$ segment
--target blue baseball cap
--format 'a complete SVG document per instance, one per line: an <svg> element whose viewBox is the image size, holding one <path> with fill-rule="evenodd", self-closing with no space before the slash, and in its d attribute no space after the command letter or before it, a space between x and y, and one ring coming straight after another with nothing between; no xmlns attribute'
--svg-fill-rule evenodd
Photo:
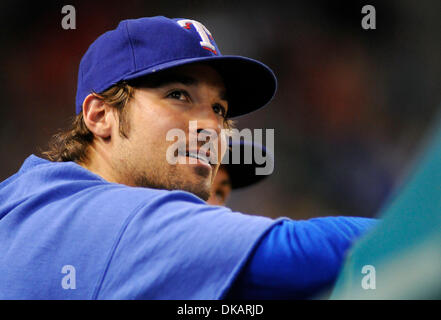
<svg viewBox="0 0 441 320"><path fill-rule="evenodd" d="M277 86L277 80L272 70L261 62L245 57L229 55L222 55L211 34L205 26L196 20L178 18L172 19L161 16L136 19L122 20L116 29L104 33L92 43L82 58L79 66L78 81L76 97L76 113L80 114L84 99L92 92L100 93L121 81L127 81L146 76L150 74L175 67L193 63L202 62L206 63L213 67L222 77L226 86L229 103L228 117L236 117L256 110L266 105L274 96Z"/></svg>
<svg viewBox="0 0 441 320"><path fill-rule="evenodd" d="M228 152L228 163L221 165L228 173L232 189L237 189L247 187L255 184L263 180L269 176L267 175L256 175L256 168L262 168L266 166L266 164L258 164L254 156L257 151L270 162L274 165L274 156L266 147L256 142L242 140L238 141L232 141L230 138L229 143L229 148L239 147L241 155L240 156L241 162L236 164L233 161L232 153ZM244 162L245 153L247 148L252 153L252 161L248 164Z"/></svg>

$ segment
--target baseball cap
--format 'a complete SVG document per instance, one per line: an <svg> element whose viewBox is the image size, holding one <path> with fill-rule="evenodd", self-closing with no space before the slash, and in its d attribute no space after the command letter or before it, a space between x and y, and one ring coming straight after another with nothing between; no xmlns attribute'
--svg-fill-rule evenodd
<svg viewBox="0 0 441 320"><path fill-rule="evenodd" d="M116 29L107 32L98 37L90 46L80 61L76 99L76 114L80 113L84 99L92 92L102 92L121 81L127 81L146 76L150 74L175 67L193 63L201 62L209 64L223 77L229 102L229 108L228 117L236 117L256 110L266 105L274 96L277 86L277 80L272 70L263 63L246 57L231 55L222 55L213 37L206 27L199 22L191 19L176 18L172 19L162 16L122 20Z"/></svg>
<svg viewBox="0 0 441 320"><path fill-rule="evenodd" d="M228 163L223 165L229 175L232 189L237 189L246 187L257 183L268 177L268 175L256 175L256 168L261 167L265 167L266 164L258 164L254 156L255 152L259 152L268 161L274 163L274 158L271 152L268 151L265 146L258 143L244 140L236 141L229 140L229 147L233 149L236 145L239 149L241 154L240 158L241 162L237 164L233 163L232 152L227 153ZM250 165L243 162L245 151L247 147L253 156Z"/></svg>

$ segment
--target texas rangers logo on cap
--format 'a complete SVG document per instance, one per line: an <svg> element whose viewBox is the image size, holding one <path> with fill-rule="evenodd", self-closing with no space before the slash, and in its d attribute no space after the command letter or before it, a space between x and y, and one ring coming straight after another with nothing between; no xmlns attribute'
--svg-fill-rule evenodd
<svg viewBox="0 0 441 320"><path fill-rule="evenodd" d="M186 29L191 30L191 26L192 24L201 38L201 40L200 44L203 48L208 50L212 52L217 55L218 54L215 47L212 43L211 44L210 38L213 42L214 40L209 30L201 23L195 20L183 19L177 21L180 25Z"/></svg>

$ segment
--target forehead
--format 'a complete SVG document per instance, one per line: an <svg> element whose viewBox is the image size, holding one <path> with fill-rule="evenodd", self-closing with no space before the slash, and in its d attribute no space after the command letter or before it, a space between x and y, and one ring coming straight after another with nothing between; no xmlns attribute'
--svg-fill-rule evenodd
<svg viewBox="0 0 441 320"><path fill-rule="evenodd" d="M226 88L223 80L219 73L211 66L199 63L197 64L193 64L181 66L151 74L145 77L134 80L132 84L136 86L151 88L156 88L174 83L180 83L186 85L192 85L196 86L202 84L207 85L218 91L222 100L227 100Z"/></svg>

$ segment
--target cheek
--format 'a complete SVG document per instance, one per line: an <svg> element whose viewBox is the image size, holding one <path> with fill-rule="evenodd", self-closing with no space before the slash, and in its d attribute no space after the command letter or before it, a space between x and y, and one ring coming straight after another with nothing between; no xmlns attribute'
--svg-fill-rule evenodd
<svg viewBox="0 0 441 320"><path fill-rule="evenodd" d="M226 152L228 147L227 141L227 136L223 129L221 132L218 139L218 160L219 164L220 162L223 158Z"/></svg>
<svg viewBox="0 0 441 320"><path fill-rule="evenodd" d="M220 166L220 163L218 163L213 169L212 173L212 177L211 180L212 186L215 185L217 185L216 181L218 170Z"/></svg>
<svg viewBox="0 0 441 320"><path fill-rule="evenodd" d="M138 156L137 158L150 163L150 165L154 164L159 165L167 164L167 153L169 149L175 142L176 138L172 141L166 137L169 132L172 138L176 129L178 129L188 135L188 128L185 124L184 118L181 114L180 118L174 113L167 109L167 106L157 104L152 108L148 107L142 108L134 113L133 126L133 135L130 136L132 153L136 153ZM186 140L184 135L183 143L185 144Z"/></svg>
<svg viewBox="0 0 441 320"><path fill-rule="evenodd" d="M161 114L161 106L156 105L154 101L148 101L136 104L133 109L132 118L132 122L133 132L136 137L137 142L143 142L156 143L165 141L166 123L167 117L163 114Z"/></svg>

